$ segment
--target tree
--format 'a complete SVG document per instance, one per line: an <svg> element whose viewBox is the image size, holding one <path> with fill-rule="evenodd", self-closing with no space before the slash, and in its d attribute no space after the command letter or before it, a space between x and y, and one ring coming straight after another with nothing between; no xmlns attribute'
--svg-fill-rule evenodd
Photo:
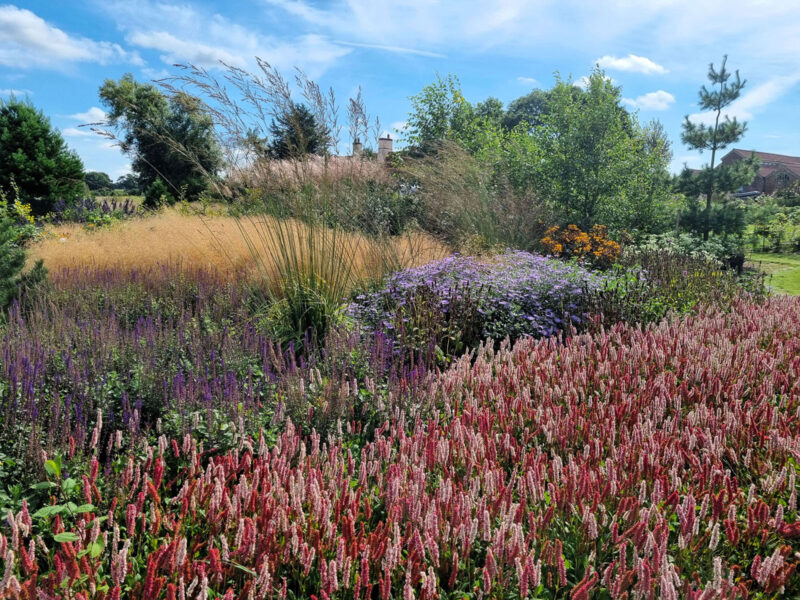
<svg viewBox="0 0 800 600"><path fill-rule="evenodd" d="M447 139L454 141L461 141L474 119L473 107L464 99L458 78L450 74L444 78L438 75L436 81L424 87L420 93L411 97L412 111L409 115L404 133L406 141L413 146L422 147Z"/></svg>
<svg viewBox="0 0 800 600"><path fill-rule="evenodd" d="M85 182L89 190L93 192L105 192L111 190L113 186L111 178L105 172L89 171L85 175Z"/></svg>
<svg viewBox="0 0 800 600"><path fill-rule="evenodd" d="M543 116L548 112L549 92L541 89L534 89L529 93L514 100L510 103L503 119L503 126L508 129L512 129L524 121L529 125L531 129L541 125ZM575 89L580 90L577 86Z"/></svg>
<svg viewBox="0 0 800 600"><path fill-rule="evenodd" d="M502 125L505 115L502 101L494 97L489 97L484 101L477 104L474 110L475 117L482 120L485 120L498 125Z"/></svg>
<svg viewBox="0 0 800 600"><path fill-rule="evenodd" d="M114 182L113 187L116 190L123 190L128 194L137 194L141 193L140 183L138 178L135 174L129 173L120 177Z"/></svg>
<svg viewBox="0 0 800 600"><path fill-rule="evenodd" d="M737 69L733 75L726 69L727 55L724 55L720 70L715 69L713 63L709 64L708 78L711 83L711 90L703 84L699 93L699 105L703 111L708 111L713 119L713 125L695 122L686 116L683 124L681 139L689 148L702 151L707 150L711 152L710 163L706 165L696 175L686 167L682 173L679 182L681 189L690 196L696 197L700 191L706 196L705 219L703 230L703 239L708 240L711 229L712 199L715 192L731 192L752 181L758 169L758 160L753 153L750 159L733 165L722 164L715 166L717 152L740 140L746 131L746 124L726 114L723 121L723 111L739 97L747 81L741 79Z"/></svg>
<svg viewBox="0 0 800 600"><path fill-rule="evenodd" d="M29 103L13 99L6 101L0 100L0 190L10 194L16 187L19 200L30 203L35 215L45 215L57 199L72 199L83 192L84 178L82 161L74 151L69 150L60 132L52 128L46 116Z"/></svg>
<svg viewBox="0 0 800 600"><path fill-rule="evenodd" d="M212 120L195 98L183 93L177 93L168 98L153 85L139 83L129 73L118 81L106 80L100 89L100 98L109 109L108 125L121 131L120 148L133 157L132 170L138 175L140 188L146 190L161 180L169 187L170 199L180 196L188 200L196 200L216 175L222 164L221 152L216 140Z"/></svg>
<svg viewBox="0 0 800 600"><path fill-rule="evenodd" d="M267 153L274 158L280 159L297 158L310 154L317 154L323 151L325 145L314 116L305 105L293 103L286 112L280 114L273 120L270 128L271 140L266 147Z"/></svg>
<svg viewBox="0 0 800 600"><path fill-rule="evenodd" d="M585 229L597 223L622 227L629 227L630 206L637 187L633 182L635 157L645 149L639 138L640 132L635 120L620 104L620 90L610 82L599 68L595 68L589 78L585 91L576 94L574 84L557 76L556 85L549 91L548 110L542 117L541 125L534 129L533 134L541 151L542 159L539 174L540 184L545 195L567 219Z"/></svg>

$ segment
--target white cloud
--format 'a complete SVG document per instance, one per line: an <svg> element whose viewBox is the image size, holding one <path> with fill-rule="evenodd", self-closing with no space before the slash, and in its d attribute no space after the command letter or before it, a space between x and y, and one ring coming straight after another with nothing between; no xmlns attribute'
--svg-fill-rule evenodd
<svg viewBox="0 0 800 600"><path fill-rule="evenodd" d="M522 84L528 86L538 86L540 85L539 81L534 78L530 77L518 76L517 81Z"/></svg>
<svg viewBox="0 0 800 600"><path fill-rule="evenodd" d="M135 32L127 38L131 44L148 49L153 49L166 53L160 57L164 62L170 64L182 62L188 62L198 66L209 67L217 66L220 61L232 65L241 67L245 58L233 54L222 48L184 39L180 39L171 34L164 31L155 31L151 32Z"/></svg>
<svg viewBox="0 0 800 600"><path fill-rule="evenodd" d="M659 90L654 92L650 92L640 96L635 99L623 98L623 102L633 107L645 110L652 110L656 111L667 110L675 101L675 96L672 94L663 90Z"/></svg>
<svg viewBox="0 0 800 600"><path fill-rule="evenodd" d="M789 76L781 76L773 78L746 92L723 111L722 116L744 120L752 119L754 115L766 108L769 104L783 95L800 82L800 73ZM694 122L710 125L714 123L716 115L711 112L690 114L689 118Z"/></svg>
<svg viewBox="0 0 800 600"><path fill-rule="evenodd" d="M90 62L104 64L115 62L128 62L139 65L143 64L138 54L128 52L117 44L104 41L97 41L82 37L73 37L62 30L48 23L31 11L10 5L0 6L0 65L25 68L36 67L51 67L66 63L77 62Z"/></svg>
<svg viewBox="0 0 800 600"><path fill-rule="evenodd" d="M62 128L62 134L66 137L89 137L95 135L90 129L84 128Z"/></svg>
<svg viewBox="0 0 800 600"><path fill-rule="evenodd" d="M404 131L406 128L408 124L406 121L396 121L391 124L391 126L394 131L399 133Z"/></svg>
<svg viewBox="0 0 800 600"><path fill-rule="evenodd" d="M69 115L69 118L85 123L97 123L105 121L108 115L101 109L97 107L91 107L89 110L83 113L78 113Z"/></svg>
<svg viewBox="0 0 800 600"><path fill-rule="evenodd" d="M7 88L5 89L0 89L0 96L13 96L17 97L24 96L30 96L34 94L34 92L28 89L21 89Z"/></svg>
<svg viewBox="0 0 800 600"><path fill-rule="evenodd" d="M606 55L600 58L596 61L599 66L605 69L625 71L647 74L663 74L668 71L662 66L645 57L629 54L628 56L619 58L614 56Z"/></svg>
<svg viewBox="0 0 800 600"><path fill-rule="evenodd" d="M352 47L331 41L328 36L312 33L298 35L280 36L263 33L263 28L236 23L221 15L208 12L190 4L177 4L157 3L150 0L109 0L103 6L124 32L129 43L140 48L160 52L160 59L167 65L190 63L204 68L221 68L220 62L250 70L256 70L256 55L282 71L298 66L315 78L342 57L352 52ZM148 70L149 75L156 72Z"/></svg>

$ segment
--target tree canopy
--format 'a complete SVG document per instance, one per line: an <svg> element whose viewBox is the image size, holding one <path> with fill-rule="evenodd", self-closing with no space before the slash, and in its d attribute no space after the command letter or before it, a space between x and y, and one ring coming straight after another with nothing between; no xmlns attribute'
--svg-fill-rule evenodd
<svg viewBox="0 0 800 600"><path fill-rule="evenodd" d="M113 186L113 183L109 175L103 172L89 171L85 175L85 182L90 191L95 192L99 192L111 190Z"/></svg>
<svg viewBox="0 0 800 600"><path fill-rule="evenodd" d="M595 68L589 77L585 89L578 94L572 81L558 78L556 84L548 93L547 111L541 117L541 125L532 132L543 157L539 172L539 182L545 195L571 221L585 228L597 223L626 228L641 226L640 212L659 200L655 195L655 181L664 181L669 160L668 144L662 128L642 128L621 104L620 90L605 75L601 69Z"/></svg>
<svg viewBox="0 0 800 600"><path fill-rule="evenodd" d="M31 103L13 99L6 101L0 100L0 191L12 195L12 189L16 187L20 199L30 203L35 215L47 214L56 199L73 199L84 191L84 177L82 161L75 152L69 149L59 131L52 127L48 118Z"/></svg>
<svg viewBox="0 0 800 600"><path fill-rule="evenodd" d="M153 84L137 82L130 73L118 80L106 80L100 89L100 98L108 110L108 125L121 131L120 147L133 157L132 170L138 175L141 187L146 190L161 180L172 198L180 196L193 201L208 187L209 179L215 177L222 164L221 152L217 143L211 118L203 111L199 102L187 94L178 93L168 98ZM147 198L156 198L157 194L150 194Z"/></svg>

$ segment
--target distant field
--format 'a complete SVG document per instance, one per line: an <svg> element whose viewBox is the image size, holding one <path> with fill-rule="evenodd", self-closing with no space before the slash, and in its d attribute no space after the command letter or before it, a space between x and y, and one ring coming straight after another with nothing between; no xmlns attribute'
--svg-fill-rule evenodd
<svg viewBox="0 0 800 600"><path fill-rule="evenodd" d="M753 253L747 256L748 261L770 275L768 282L777 293L800 295L800 254L787 254Z"/></svg>

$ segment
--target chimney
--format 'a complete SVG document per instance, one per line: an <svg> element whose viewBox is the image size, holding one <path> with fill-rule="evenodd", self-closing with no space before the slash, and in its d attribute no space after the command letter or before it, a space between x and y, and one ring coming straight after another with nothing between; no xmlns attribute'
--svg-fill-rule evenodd
<svg viewBox="0 0 800 600"><path fill-rule="evenodd" d="M386 137L380 137L378 141L378 161L383 162L392 151L393 147L393 141L390 135L387 132Z"/></svg>
<svg viewBox="0 0 800 600"><path fill-rule="evenodd" d="M352 149L352 157L360 157L363 149L363 145L358 137L356 137L353 142Z"/></svg>

